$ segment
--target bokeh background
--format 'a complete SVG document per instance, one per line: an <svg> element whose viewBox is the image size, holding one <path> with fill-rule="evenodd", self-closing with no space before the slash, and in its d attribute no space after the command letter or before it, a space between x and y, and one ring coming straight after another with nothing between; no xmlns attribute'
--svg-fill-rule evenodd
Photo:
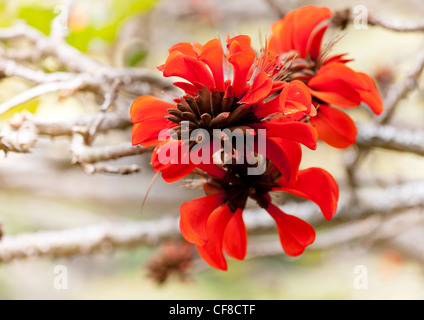
<svg viewBox="0 0 424 320"><path fill-rule="evenodd" d="M229 259L229 271L223 272L204 266L189 273L187 278L171 277L160 286L148 276L146 266L160 245L156 247L141 247L54 259L49 258L18 260L0 264L0 299L387 299L424 299L423 263L384 242L367 246L365 240L320 250L308 250L299 258L289 258L283 254L266 257L253 257L241 262ZM142 172L129 175L88 174L70 162L70 138L40 138L30 154L0 154L0 220L5 236L47 230L57 230L108 222L138 221L166 216L178 216L180 203L201 195L200 191L184 190L179 183L168 184L156 179L141 213L141 204L154 175L149 166L149 154L123 159L122 163L136 163L142 167ZM70 32L66 40L81 51L108 64L119 67L141 67L153 70L165 61L168 48L177 42L190 41L204 43L212 38L247 34L251 36L253 46L259 49L269 31L270 24L280 16L272 4L286 11L308 4L327 6L334 10L363 5L362 1L238 0L76 0L68 22ZM375 26L360 30L350 25L344 30L332 29L327 35L328 39L344 34L332 52L346 52L353 59L349 66L376 76L386 71L390 81L402 76L410 67L416 56L424 47L424 38L421 32L394 32ZM377 150L358 168L363 175L378 180L399 182L424 180L424 158L409 154ZM9 27L20 19L46 34L50 33L51 21L64 8L61 1L2 0L0 4L0 27ZM56 94L48 94L0 116L3 126L17 112L25 109L40 119L61 120L93 110L94 101L76 97L60 100ZM335 150L321 143L316 152L305 152L303 166L319 166L331 172L342 186L346 180L345 161L350 150ZM398 20L424 20L424 5L421 0L395 1L372 0L366 2L367 10ZM424 105L422 92L417 90L401 102L393 122L407 128L424 129ZM26 88L27 84L20 79L5 79L0 80L0 101L5 101ZM55 269L59 264L68 267L68 290L54 289ZM357 265L368 269L368 289L358 289L354 286ZM110 133L101 138L109 142L130 140L130 129ZM351 113L355 120L368 121L371 116L364 108ZM45 61L45 68L49 69L49 61ZM331 229L331 221L324 226ZM417 207L416 214L423 214Z"/></svg>

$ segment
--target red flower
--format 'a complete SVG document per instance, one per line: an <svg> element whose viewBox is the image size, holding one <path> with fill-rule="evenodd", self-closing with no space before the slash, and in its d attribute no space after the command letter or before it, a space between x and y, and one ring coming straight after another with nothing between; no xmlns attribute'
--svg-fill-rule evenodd
<svg viewBox="0 0 424 320"><path fill-rule="evenodd" d="M151 96L141 96L131 105L131 119L134 124L132 132L132 144L156 147L152 155L152 165L154 170L162 172L163 179L168 182L174 182L194 171L208 181L204 185L205 197L184 203L181 207L180 231L187 241L195 244L201 257L213 267L225 270L227 266L223 251L237 259L244 259L246 253L247 235L242 215L247 199L253 199L270 214L277 224L278 232L284 252L292 256L300 255L315 239L315 231L307 222L283 212L271 202L270 191L284 191L311 200L319 206L326 219L331 219L336 210L338 198L338 186L330 174L319 168L299 170L302 154L301 144L315 150L318 137L316 130L297 115L315 116L316 112L309 89L302 80L285 81L287 65L279 55L265 49L258 57L250 46L250 38L245 35L227 39L227 50L225 54L219 40L212 40L203 45L196 43L180 43L170 48L168 60L159 68L165 77L179 77L185 80L173 83L186 93L170 103ZM244 139L253 138L252 149L244 151L236 149L232 142L215 136L215 129L241 132ZM249 157L258 157L257 166L264 163L264 171L260 174L251 174L249 170L256 167L247 161ZM231 147L230 161L218 163L211 160L217 155L221 160L228 156L224 146L229 143ZM198 129L207 134L192 139ZM195 162L196 157L203 158L207 151L206 162ZM263 137L261 130L266 130L264 139L261 144L258 139ZM206 144L206 148L197 148Z"/></svg>
<svg viewBox="0 0 424 320"><path fill-rule="evenodd" d="M296 177L293 181L286 180L278 169L284 164L267 161L267 169L264 175L246 175L246 165L236 165L218 169L215 175L211 175L208 181L203 187L207 196L184 203L181 208L180 230L185 239L189 242L195 244L200 256L211 266L223 270L227 270L227 265L224 252L235 259L244 260L247 249L247 234L242 215L248 198L255 200L259 206L265 209L276 222L278 233L283 250L288 256L297 256L303 253L306 247L313 243L315 239L315 231L310 224L295 216L286 213L272 203L269 193L273 191L284 191L305 198L314 202L319 206L325 218L329 221L336 211L339 192L337 184L331 175L323 169L313 168L298 171ZM279 143L280 149L289 154L292 161L292 165L298 169L300 158L300 145L287 139Z"/></svg>
<svg viewBox="0 0 424 320"><path fill-rule="evenodd" d="M300 81L286 82L276 79L276 70L281 67L280 58L276 56L265 64L250 47L251 40L247 35L227 39L227 53L222 49L221 42L215 38L204 45L196 43L179 43L171 48L166 63L159 67L165 77L180 77L187 81L180 81L173 83L185 91L185 95L171 103L152 96L142 96L135 100L131 108L131 119L134 124L132 132L132 144L147 146L157 145L152 155L152 164L155 170L162 171L162 176L167 183L179 180L194 170L198 165L191 161L192 149L199 145L200 140L192 141L191 134L197 129L204 129L213 140L213 129L240 129L268 130L266 137L268 147L273 150L274 138L292 139L312 149L316 149L317 133L311 125L301 122L294 122L289 119L268 121L271 115L294 109L307 113L311 111L311 97L307 87ZM164 129L171 129L175 135L163 134ZM285 169L284 173L288 176L292 174ZM273 69L266 67L272 62ZM211 155L217 150L211 149ZM183 123L189 123L187 128ZM160 160L166 158L167 162Z"/></svg>
<svg viewBox="0 0 424 320"><path fill-rule="evenodd" d="M318 110L316 117L311 117L310 122L317 129L320 139L337 148L345 148L355 143L357 131L355 124L349 116L339 109L332 107L334 106L344 109L355 108L363 102L367 104L376 115L383 113L383 103L373 79L365 73L357 72L346 65L349 60L345 59L343 55L328 57L328 50L322 50L321 41L329 25L325 22L332 16L331 10L324 7L304 6L287 14L283 19L274 22L271 29L272 33L268 42L268 49L289 59L293 59L289 67L291 80L300 80L307 84L313 97L313 103Z"/></svg>

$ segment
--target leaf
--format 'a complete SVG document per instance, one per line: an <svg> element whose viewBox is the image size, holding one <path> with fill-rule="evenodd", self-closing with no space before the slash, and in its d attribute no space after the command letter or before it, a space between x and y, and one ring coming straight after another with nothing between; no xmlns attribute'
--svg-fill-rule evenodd
<svg viewBox="0 0 424 320"><path fill-rule="evenodd" d="M141 48L136 48L132 50L131 50L127 53L126 62L127 65L131 67L133 67L137 66L137 64L144 60L147 56L147 50L145 50Z"/></svg>
<svg viewBox="0 0 424 320"><path fill-rule="evenodd" d="M148 10L154 7L158 0L114 0L107 9L99 14L98 9L94 6L87 6L86 2L77 3L71 13L69 22L70 32L66 39L68 43L83 52L89 51L91 46L96 42L112 43L115 40L120 28L125 21L137 14Z"/></svg>
<svg viewBox="0 0 424 320"><path fill-rule="evenodd" d="M39 30L46 35L50 35L51 23L54 18L57 14L52 7L30 6L21 6L18 13L17 18L20 19L25 20L27 24Z"/></svg>
<svg viewBox="0 0 424 320"><path fill-rule="evenodd" d="M40 101L37 97L26 102L20 104L10 109L4 113L0 115L0 121L3 121L11 119L17 113L24 111L24 110L33 114L36 112L39 105Z"/></svg>

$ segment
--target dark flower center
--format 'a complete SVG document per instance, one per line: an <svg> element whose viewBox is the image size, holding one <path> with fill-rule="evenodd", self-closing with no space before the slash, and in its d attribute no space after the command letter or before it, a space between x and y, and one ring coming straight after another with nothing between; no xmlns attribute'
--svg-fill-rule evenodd
<svg viewBox="0 0 424 320"><path fill-rule="evenodd" d="M253 112L252 107L244 104L240 104L238 98L233 96L226 96L224 92L211 92L206 86L199 90L196 96L187 95L177 101L177 108L170 108L166 117L169 121L176 123L178 126L171 128L178 134L178 139L182 139L182 129L181 122L187 121L189 125L189 134L194 130L199 128L207 130L211 135L214 129L222 129L226 128L231 129L248 125L259 121Z"/></svg>
<svg viewBox="0 0 424 320"><path fill-rule="evenodd" d="M318 63L309 57L305 58L300 57L296 51L292 51L283 55L282 58L287 60L289 65L287 69L287 81L299 80L307 84L310 79L315 76L318 67Z"/></svg>
<svg viewBox="0 0 424 320"><path fill-rule="evenodd" d="M269 204L269 199L268 194L274 187L279 187L278 180L281 176L281 174L271 162L267 161L267 168L264 174L260 175L250 175L247 173L248 165L241 164L229 165L227 167L227 173L222 180L212 179L207 183L213 186L224 190L224 195L223 200L229 207L232 212L234 212L238 209L244 209L247 201L249 197L257 202L260 207L267 208Z"/></svg>

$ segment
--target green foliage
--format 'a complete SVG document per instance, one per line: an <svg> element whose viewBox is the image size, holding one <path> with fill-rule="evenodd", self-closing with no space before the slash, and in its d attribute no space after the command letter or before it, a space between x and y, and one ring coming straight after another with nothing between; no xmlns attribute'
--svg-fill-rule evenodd
<svg viewBox="0 0 424 320"><path fill-rule="evenodd" d="M22 6L19 10L17 16L18 20L19 19L25 20L27 24L39 30L47 35L50 33L50 25L56 14L52 8L46 7L26 6Z"/></svg>
<svg viewBox="0 0 424 320"><path fill-rule="evenodd" d="M37 98L35 98L30 100L16 106L7 111L0 115L0 121L3 121L11 119L16 113L20 113L24 110L33 114L37 111L37 109L41 101Z"/></svg>
<svg viewBox="0 0 424 320"><path fill-rule="evenodd" d="M70 24L69 33L66 39L71 45L84 52L89 51L92 44L98 42L109 44L115 40L120 28L129 18L147 11L153 8L159 0L114 0L109 3L94 0L90 1L81 1L75 1L73 9L70 13L70 17L74 16L73 25ZM5 27L12 25L15 20L20 19L47 35L50 33L52 21L63 9L60 2L52 1L42 1L20 0L13 1L0 0L0 26ZM79 10L80 16L74 13Z"/></svg>
<svg viewBox="0 0 424 320"><path fill-rule="evenodd" d="M146 58L148 53L145 49L141 48L136 48L134 49L129 51L125 60L126 60L126 64L131 67L133 67L137 66L137 64Z"/></svg>
<svg viewBox="0 0 424 320"><path fill-rule="evenodd" d="M75 47L84 52L89 51L91 40L100 40L106 43L111 43L115 40L120 28L127 19L153 8L157 1L158 0L113 0L111 4L101 15L93 10L88 11L89 17L88 26L80 30L71 31L67 39L68 42Z"/></svg>

